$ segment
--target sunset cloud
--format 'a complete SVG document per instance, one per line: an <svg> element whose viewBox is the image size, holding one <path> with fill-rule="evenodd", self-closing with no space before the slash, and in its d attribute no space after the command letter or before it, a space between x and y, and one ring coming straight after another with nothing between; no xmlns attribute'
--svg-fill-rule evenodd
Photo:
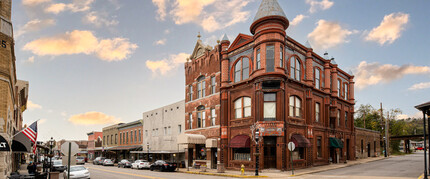
<svg viewBox="0 0 430 179"><path fill-rule="evenodd" d="M28 58L25 62L30 63L34 63L34 58L36 57L32 56Z"/></svg>
<svg viewBox="0 0 430 179"><path fill-rule="evenodd" d="M300 14L296 16L290 23L291 26L294 26L300 23L303 19L309 17L302 14Z"/></svg>
<svg viewBox="0 0 430 179"><path fill-rule="evenodd" d="M306 0L306 3L310 5L309 13L310 11L310 13L314 13L320 10L326 10L333 6L334 4L334 2L327 0L318 1L316 0Z"/></svg>
<svg viewBox="0 0 430 179"><path fill-rule="evenodd" d="M103 39L99 39L90 31L86 31L74 30L74 31L50 37L46 37L35 40L28 43L24 45L23 50L31 51L33 53L40 56L50 55L53 56L65 55L80 54L94 54L102 60L109 61L118 61L126 59L138 46L132 43L127 39L123 38Z"/></svg>
<svg viewBox="0 0 430 179"><path fill-rule="evenodd" d="M28 100L27 103L27 107L29 110L42 109L42 106L38 104L31 102L33 101Z"/></svg>
<svg viewBox="0 0 430 179"><path fill-rule="evenodd" d="M389 64L380 64L376 62L374 63L367 63L366 61L362 61L355 69L355 85L358 89L362 89L367 87L373 85L384 83L388 83L401 78L407 75L430 74L430 66L424 66L404 65L400 66Z"/></svg>
<svg viewBox="0 0 430 179"><path fill-rule="evenodd" d="M250 16L250 11L244 11L243 8L252 0L183 0L152 0L153 4L157 7L158 20L164 20L169 14L175 24L179 25L189 23L194 23L202 27L205 31L209 32L213 32L220 29L225 28L238 23L246 21ZM171 3L173 5L166 6Z"/></svg>
<svg viewBox="0 0 430 179"><path fill-rule="evenodd" d="M430 88L430 82L421 82L423 83L418 83L413 85L409 88L407 89L412 90L418 90Z"/></svg>
<svg viewBox="0 0 430 179"><path fill-rule="evenodd" d="M49 2L51 2L51 0L22 0L22 4L26 6L33 6L44 3Z"/></svg>
<svg viewBox="0 0 430 179"><path fill-rule="evenodd" d="M96 0L74 0L70 2L72 3L66 3L68 4L62 3L57 3L49 5L44 11L48 13L58 14L59 13L67 10L73 12L80 12L87 11L91 9L91 4Z"/></svg>
<svg viewBox="0 0 430 179"><path fill-rule="evenodd" d="M370 41L375 41L381 45L383 45L386 43L390 44L392 43L401 36L401 32L404 31L405 27L409 20L409 14L401 13L391 13L393 14L386 15L383 20L378 27L376 27L369 32L365 38L365 40Z"/></svg>
<svg viewBox="0 0 430 179"><path fill-rule="evenodd" d="M319 20L317 23L317 27L310 33L309 32L308 37L311 41L317 48L324 49L330 48L338 45L344 43L348 42L347 37L352 34L357 33L359 32L355 30L350 30L342 28L340 24L336 22L331 22L323 20Z"/></svg>
<svg viewBox="0 0 430 179"><path fill-rule="evenodd" d="M92 125L109 124L113 124L121 122L121 120L120 119L113 116L110 116L100 112L92 111L87 113L72 115L68 120L68 121L76 125Z"/></svg>
<svg viewBox="0 0 430 179"><path fill-rule="evenodd" d="M166 75L172 70L180 66L180 65L185 63L187 58L191 55L190 54L182 53L178 53L180 54L176 54L170 55L168 59L164 59L156 61L148 60L146 62L146 67L150 69L155 77L159 75L163 76Z"/></svg>
<svg viewBox="0 0 430 179"><path fill-rule="evenodd" d="M94 11L91 12L87 14L83 17L83 22L88 24L92 24L98 27L106 26L106 27L118 25L116 24L120 23L116 20L115 19L109 20L107 16L108 16L107 14Z"/></svg>
<svg viewBox="0 0 430 179"><path fill-rule="evenodd" d="M14 35L17 38L22 35L29 32L41 30L42 29L51 26L55 24L55 20L53 19L45 19L41 20L39 19L35 19L28 22L24 25L23 26L18 28L18 29Z"/></svg>
<svg viewBox="0 0 430 179"><path fill-rule="evenodd" d="M163 38L165 39L161 39L154 42L154 45L165 45L167 41L167 39Z"/></svg>

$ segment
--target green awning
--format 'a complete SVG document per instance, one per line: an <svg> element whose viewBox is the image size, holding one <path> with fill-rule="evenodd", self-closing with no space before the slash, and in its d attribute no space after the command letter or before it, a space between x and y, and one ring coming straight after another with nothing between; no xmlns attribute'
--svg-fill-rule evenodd
<svg viewBox="0 0 430 179"><path fill-rule="evenodd" d="M343 143L340 139L331 137L329 139L330 143L330 147L339 148L343 148Z"/></svg>

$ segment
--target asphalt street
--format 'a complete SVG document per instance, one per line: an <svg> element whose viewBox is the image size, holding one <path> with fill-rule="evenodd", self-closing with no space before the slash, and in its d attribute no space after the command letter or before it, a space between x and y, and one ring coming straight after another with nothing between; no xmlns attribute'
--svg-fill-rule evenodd
<svg viewBox="0 0 430 179"><path fill-rule="evenodd" d="M398 179L405 178L416 179L423 173L424 167L424 158L423 152L413 154L395 157L383 160L376 161L358 165L317 173L294 177L297 178L303 179L318 178L322 179L327 178L333 179L334 178L344 178L353 179L357 178L364 179L380 179L385 178Z"/></svg>

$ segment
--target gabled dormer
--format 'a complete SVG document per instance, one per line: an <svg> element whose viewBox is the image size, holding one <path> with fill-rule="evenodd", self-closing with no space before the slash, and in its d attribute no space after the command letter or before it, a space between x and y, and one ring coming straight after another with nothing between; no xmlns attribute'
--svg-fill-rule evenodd
<svg viewBox="0 0 430 179"><path fill-rule="evenodd" d="M197 59L201 57L207 53L205 52L208 52L212 50L212 47L208 45L207 46L203 44L203 43L199 38L197 41L194 49L193 52L190 57L191 60Z"/></svg>
<svg viewBox="0 0 430 179"><path fill-rule="evenodd" d="M230 46L228 50L228 52L230 52L239 48L253 41L253 36L248 35L240 33L233 42Z"/></svg>

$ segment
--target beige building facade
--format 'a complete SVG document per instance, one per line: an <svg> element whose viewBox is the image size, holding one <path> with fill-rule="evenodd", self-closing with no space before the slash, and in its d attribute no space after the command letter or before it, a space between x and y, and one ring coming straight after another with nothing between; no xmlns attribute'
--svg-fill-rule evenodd
<svg viewBox="0 0 430 179"><path fill-rule="evenodd" d="M373 130L356 127L355 126L356 134L356 158L361 159L371 157L376 157L380 156L381 152L381 136L379 132L380 131L375 131Z"/></svg>

